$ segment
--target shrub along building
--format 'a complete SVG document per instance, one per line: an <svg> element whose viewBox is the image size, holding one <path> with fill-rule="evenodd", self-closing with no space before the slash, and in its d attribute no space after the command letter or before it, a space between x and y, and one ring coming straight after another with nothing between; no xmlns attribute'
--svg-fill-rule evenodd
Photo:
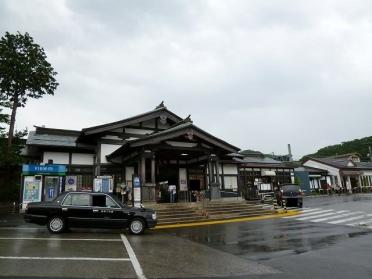
<svg viewBox="0 0 372 279"><path fill-rule="evenodd" d="M241 186L238 182L238 162L232 157L240 149L210 134L194 125L190 117L183 119L169 110L162 103L153 110L133 117L102 125L86 128L79 131L38 127L29 133L24 154L30 163L23 166L23 194L28 196L25 202L37 199L46 200L54 198L59 192L67 190L97 190L96 187L116 192L120 191L120 185L135 186L140 181L142 201L153 201L157 200L166 201L167 197L167 185L175 185L177 189L177 199L183 201L192 200L191 191L205 191L212 198L219 198L224 192L241 193ZM138 181L132 180L138 177ZM96 182L97 178L102 180Z"/></svg>

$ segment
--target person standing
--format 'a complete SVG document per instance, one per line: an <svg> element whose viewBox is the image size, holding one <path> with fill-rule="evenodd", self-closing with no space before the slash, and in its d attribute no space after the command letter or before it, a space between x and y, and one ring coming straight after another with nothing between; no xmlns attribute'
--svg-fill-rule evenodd
<svg viewBox="0 0 372 279"><path fill-rule="evenodd" d="M175 202L176 190L176 186L174 185L169 185L168 188L169 193L170 197L170 203L174 203Z"/></svg>

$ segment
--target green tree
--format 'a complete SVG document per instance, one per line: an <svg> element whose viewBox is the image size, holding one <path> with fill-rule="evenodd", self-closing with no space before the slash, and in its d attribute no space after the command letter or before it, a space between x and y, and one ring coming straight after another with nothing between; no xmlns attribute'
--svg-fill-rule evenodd
<svg viewBox="0 0 372 279"><path fill-rule="evenodd" d="M303 160L307 157L326 157L345 154L352 153L356 153L360 154L363 161L370 161L370 156L368 155L369 151L369 146L372 146L372 136L369 137L365 137L360 139L355 139L350 141L346 141L339 144L332 145L321 148L317 152L313 154L306 155L300 160Z"/></svg>
<svg viewBox="0 0 372 279"><path fill-rule="evenodd" d="M6 165L17 165L21 163L22 159L20 155L22 149L25 145L25 140L23 139L27 134L27 129L19 131L15 131L13 139L13 144L8 148L7 142L7 138L6 127L9 123L10 115L4 112L4 108L5 102L0 100L0 167Z"/></svg>
<svg viewBox="0 0 372 279"><path fill-rule="evenodd" d="M21 155L22 148L24 148L25 144L25 140L22 138L27 134L27 130L21 131L16 131L14 135L13 142L10 148L8 147L7 136L6 128L9 123L10 115L4 111L4 107L8 107L6 103L3 98L0 102L0 202L5 202L14 201L18 200L18 196L20 187L19 179L21 170L20 163L21 165L23 159Z"/></svg>
<svg viewBox="0 0 372 279"><path fill-rule="evenodd" d="M4 97L2 101L2 99L0 99L0 139L6 138L4 137L6 136L5 129L5 125L9 124L9 115L3 112L3 107L5 106Z"/></svg>
<svg viewBox="0 0 372 279"><path fill-rule="evenodd" d="M29 98L40 98L47 94L53 95L58 85L55 78L56 73L50 63L45 59L47 58L43 48L36 44L33 39L28 33L22 34L19 32L12 34L6 32L4 36L0 39L0 98L11 110L9 122L8 143L9 150L13 142L16 117L16 112L19 107L24 107Z"/></svg>

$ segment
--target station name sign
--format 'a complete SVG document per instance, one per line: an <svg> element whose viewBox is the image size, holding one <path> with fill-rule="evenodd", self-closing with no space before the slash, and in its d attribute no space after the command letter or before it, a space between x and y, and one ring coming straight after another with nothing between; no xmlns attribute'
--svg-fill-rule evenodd
<svg viewBox="0 0 372 279"><path fill-rule="evenodd" d="M28 164L24 164L22 167L22 173L25 174L58 174L63 175L65 174L67 170L65 165L55 165L57 164L49 165L38 165Z"/></svg>

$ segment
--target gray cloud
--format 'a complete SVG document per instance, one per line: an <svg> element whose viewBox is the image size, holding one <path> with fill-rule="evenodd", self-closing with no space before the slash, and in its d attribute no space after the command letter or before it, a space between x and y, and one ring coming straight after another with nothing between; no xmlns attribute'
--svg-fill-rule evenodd
<svg viewBox="0 0 372 279"><path fill-rule="evenodd" d="M286 143L291 143L296 157L315 151L320 147L346 140L371 135L372 123L369 119L369 107L372 102L370 73L372 40L372 3L368 1L181 1L12 1L0 1L0 32L28 31L45 48L48 58L57 71L60 84L55 96L31 101L26 108L19 111L17 127L37 125L76 129L123 118L151 109L164 99L168 108L183 116L192 114L195 124L240 147L256 149L266 152L286 153Z"/></svg>

